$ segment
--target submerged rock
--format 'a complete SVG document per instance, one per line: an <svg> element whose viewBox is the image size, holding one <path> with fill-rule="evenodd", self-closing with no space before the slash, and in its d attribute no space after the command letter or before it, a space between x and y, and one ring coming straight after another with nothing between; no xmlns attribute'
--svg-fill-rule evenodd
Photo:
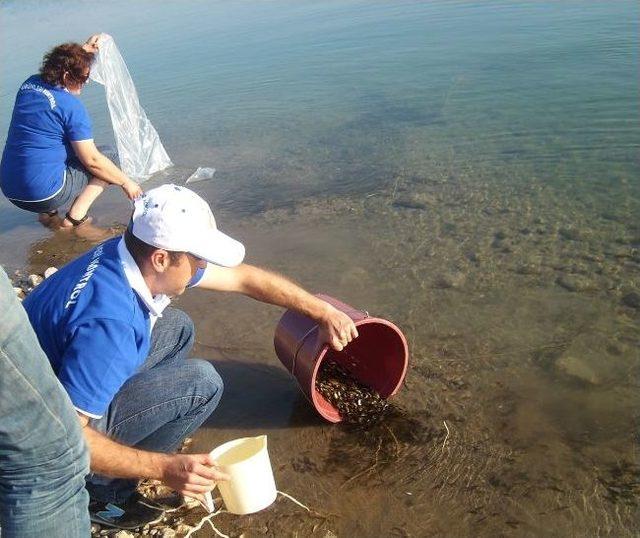
<svg viewBox="0 0 640 538"><path fill-rule="evenodd" d="M593 290L599 289L596 283L586 278L577 276L562 275L556 279L556 283L560 286L569 291L574 292L588 291Z"/></svg>
<svg viewBox="0 0 640 538"><path fill-rule="evenodd" d="M467 251L465 254L466 258L470 261L475 264L480 264L482 260L482 256L476 251L471 250L473 251Z"/></svg>
<svg viewBox="0 0 640 538"><path fill-rule="evenodd" d="M498 230L494 235L494 239L498 241L501 241L507 238L507 233L502 230Z"/></svg>
<svg viewBox="0 0 640 538"><path fill-rule="evenodd" d="M556 368L565 374L584 382L594 385L600 384L600 379L598 375L582 357L570 355L564 355L556 361Z"/></svg>
<svg viewBox="0 0 640 538"><path fill-rule="evenodd" d="M539 275L542 273L542 269L539 264L531 263L524 263L516 266L515 271L516 273L524 275Z"/></svg>
<svg viewBox="0 0 640 538"><path fill-rule="evenodd" d="M455 288L459 288L463 286L466 280L466 275L459 271L448 273L438 275L434 281L434 287L442 289Z"/></svg>
<svg viewBox="0 0 640 538"><path fill-rule="evenodd" d="M613 338L609 335L598 332L586 332L576 337L555 362L555 369L563 374L581 382L591 385L600 385L606 383L628 383L629 372L637 366L637 354L634 348Z"/></svg>
<svg viewBox="0 0 640 538"><path fill-rule="evenodd" d="M392 204L397 207L411 209L425 209L430 206L434 205L435 201L431 196L425 193L406 192L398 195Z"/></svg>
<svg viewBox="0 0 640 538"><path fill-rule="evenodd" d="M514 251L513 240L502 230L498 230L494 235L493 240L491 244L492 248L496 249L504 253L509 253Z"/></svg>
<svg viewBox="0 0 640 538"><path fill-rule="evenodd" d="M575 241L579 241L583 239L584 235L580 230L573 228L560 228L558 231L559 235L565 239Z"/></svg>
<svg viewBox="0 0 640 538"><path fill-rule="evenodd" d="M640 309L640 293L636 292L630 292L622 297L622 303L626 306L636 309Z"/></svg>
<svg viewBox="0 0 640 538"><path fill-rule="evenodd" d="M627 218L623 215L612 212L604 212L600 214L600 215L602 219L611 221L624 223L626 219Z"/></svg>
<svg viewBox="0 0 640 538"><path fill-rule="evenodd" d="M606 256L618 259L618 260L633 259L634 255L634 249L626 247L620 247L616 248L610 246L603 251Z"/></svg>

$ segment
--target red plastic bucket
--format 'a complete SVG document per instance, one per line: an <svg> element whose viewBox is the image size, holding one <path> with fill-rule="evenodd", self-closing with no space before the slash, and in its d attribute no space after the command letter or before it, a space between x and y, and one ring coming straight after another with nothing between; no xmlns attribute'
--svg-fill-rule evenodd
<svg viewBox="0 0 640 538"><path fill-rule="evenodd" d="M333 360L350 372L353 377L365 385L375 390L384 398L394 395L399 390L406 374L408 363L408 348L406 339L398 327L386 320L369 316L367 312L360 311L329 296L319 294L318 297L328 302L351 317L357 327L359 335L341 352L333 351L327 344L318 344L318 326L314 320L289 310L284 313L276 329L274 343L277 356L290 373L295 377L304 394L322 417L331 422L337 423L341 421L338 410L325 399L315 388L316 375L323 360Z"/></svg>

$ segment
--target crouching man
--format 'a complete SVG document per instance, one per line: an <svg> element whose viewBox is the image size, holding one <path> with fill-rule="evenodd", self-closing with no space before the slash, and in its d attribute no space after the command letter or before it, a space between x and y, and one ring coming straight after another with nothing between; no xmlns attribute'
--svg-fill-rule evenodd
<svg viewBox="0 0 640 538"><path fill-rule="evenodd" d="M348 316L279 275L244 263L244 245L219 231L209 205L191 190L173 185L163 185L138 198L125 236L110 239L65 266L41 284L23 301L32 325L45 352L78 413L91 454L91 475L87 478L91 519L104 525L131 529L160 519L163 508L134 492L139 478L157 479L182 494L200 499L224 477L207 454L175 454L185 438L196 430L217 407L223 391L223 381L211 363L201 359L187 359L194 341L194 326L187 314L169 306L172 297L182 294L187 287L241 293L258 300L295 310L318 321L322 339L339 351L358 335L355 325Z"/></svg>

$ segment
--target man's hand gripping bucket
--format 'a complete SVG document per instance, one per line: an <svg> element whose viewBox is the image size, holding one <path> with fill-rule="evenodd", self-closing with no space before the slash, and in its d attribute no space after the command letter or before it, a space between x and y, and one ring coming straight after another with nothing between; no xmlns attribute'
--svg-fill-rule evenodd
<svg viewBox="0 0 640 538"><path fill-rule="evenodd" d="M326 400L315 388L316 377L323 361L332 360L341 365L357 380L378 392L381 397L387 398L397 393L401 386L407 371L408 361L408 348L406 339L398 327L389 321L371 316L366 312L360 311L327 295L317 296L350 316L358 330L359 336L355 339L341 352L337 352L318 342L318 326L314 320L289 310L283 315L276 329L274 343L277 356L290 373L295 377L304 394L323 418L334 423L342 421L337 409Z"/></svg>

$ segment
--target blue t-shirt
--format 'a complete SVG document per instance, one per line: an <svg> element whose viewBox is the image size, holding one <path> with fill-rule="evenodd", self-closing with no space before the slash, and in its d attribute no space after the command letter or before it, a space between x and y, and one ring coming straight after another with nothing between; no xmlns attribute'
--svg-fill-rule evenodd
<svg viewBox="0 0 640 538"><path fill-rule="evenodd" d="M93 417L102 416L119 389L145 360L150 346L150 317L148 308L131 287L124 272L117 248L120 237L107 241L63 267L35 288L23 302L41 346L49 359L56 374L77 410Z"/></svg>
<svg viewBox="0 0 640 538"><path fill-rule="evenodd" d="M67 159L74 155L70 142L88 140L93 138L90 118L82 102L75 96L64 89L44 83L38 75L34 75L25 81L18 91L0 167L0 187L7 198L22 201L41 201L52 197L62 188Z"/></svg>

